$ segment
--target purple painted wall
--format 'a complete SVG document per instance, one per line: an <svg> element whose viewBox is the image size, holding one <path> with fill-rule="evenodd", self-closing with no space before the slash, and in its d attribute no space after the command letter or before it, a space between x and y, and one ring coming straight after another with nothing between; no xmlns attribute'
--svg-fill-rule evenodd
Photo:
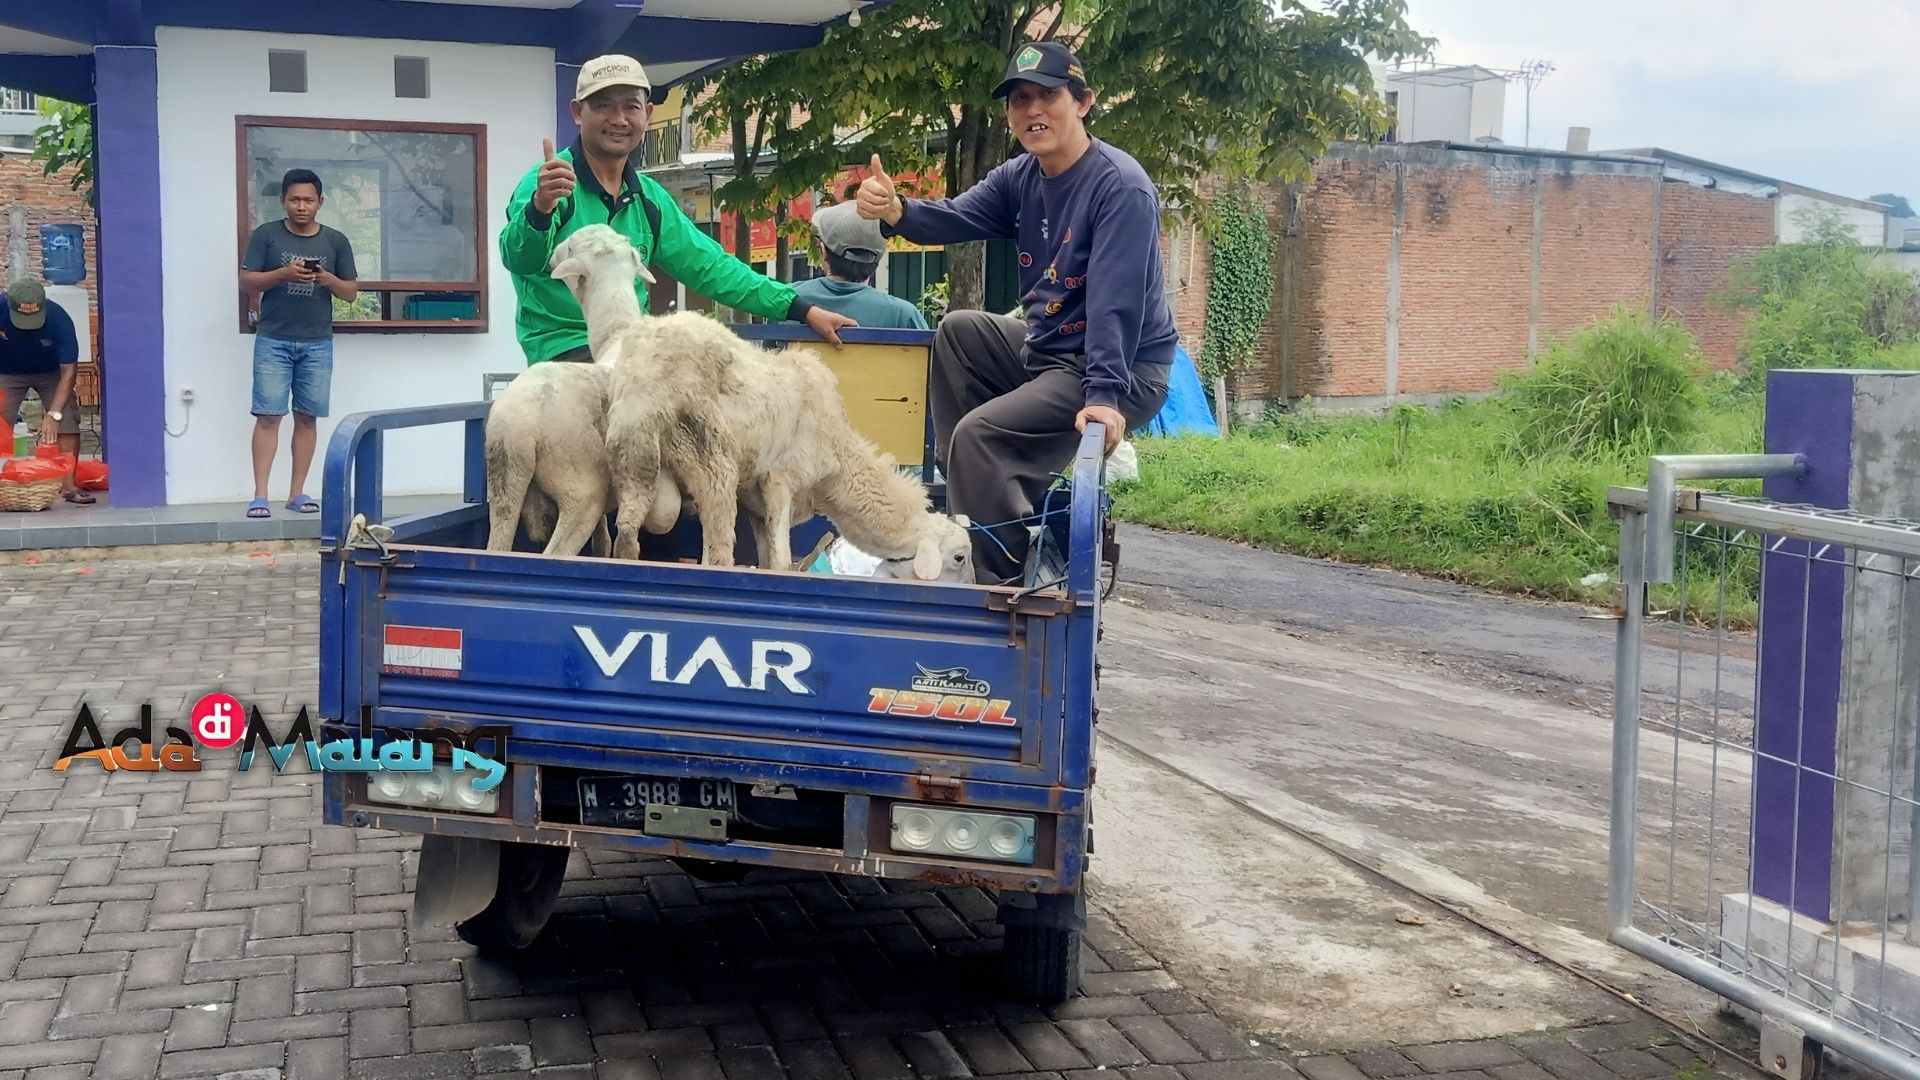
<svg viewBox="0 0 1920 1080"><path fill-rule="evenodd" d="M555 78L556 108L555 143L556 151L566 148L578 135L578 129L572 118L571 101L579 75L579 65L556 64Z"/></svg>
<svg viewBox="0 0 1920 1080"><path fill-rule="evenodd" d="M100 46L96 51L98 168L99 262L104 437L111 469L110 502L117 507L156 506L166 503L162 279L162 229L160 199L156 53L150 46Z"/></svg>
<svg viewBox="0 0 1920 1080"><path fill-rule="evenodd" d="M1808 562L1809 544L1789 542L1764 557L1760 625L1756 744L1760 752L1785 760L1756 760L1753 856L1756 893L1820 921L1830 918L1834 783L1790 766L1787 761L1830 773L1834 769L1846 598L1846 552L1829 548L1817 563ZM1767 452L1806 454L1809 466L1806 476L1768 479L1763 490L1767 499L1839 509L1849 506L1854 385L1847 372L1773 371L1768 376L1764 442Z"/></svg>

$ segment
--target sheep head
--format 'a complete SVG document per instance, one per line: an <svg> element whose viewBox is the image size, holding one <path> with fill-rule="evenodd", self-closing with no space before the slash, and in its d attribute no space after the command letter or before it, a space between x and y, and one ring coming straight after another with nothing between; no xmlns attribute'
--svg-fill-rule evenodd
<svg viewBox="0 0 1920 1080"><path fill-rule="evenodd" d="M969 519L964 514L951 517L929 512L923 518L917 530L915 553L911 559L889 560L882 563L883 571L894 578L931 582L940 581L975 584Z"/></svg>
<svg viewBox="0 0 1920 1080"><path fill-rule="evenodd" d="M593 224L583 227L563 240L555 249L550 260L550 276L565 283L578 300L582 297L589 279L599 275L614 275L638 279L650 285L656 280L636 250L626 238L607 225Z"/></svg>

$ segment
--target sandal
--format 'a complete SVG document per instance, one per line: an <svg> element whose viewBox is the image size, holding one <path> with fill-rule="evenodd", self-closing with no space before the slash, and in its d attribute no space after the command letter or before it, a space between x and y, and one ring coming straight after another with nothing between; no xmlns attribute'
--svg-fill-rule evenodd
<svg viewBox="0 0 1920 1080"><path fill-rule="evenodd" d="M303 514L311 514L319 512L320 508L316 500L304 494L298 494L289 499L285 509Z"/></svg>
<svg viewBox="0 0 1920 1080"><path fill-rule="evenodd" d="M254 498L248 505L246 509L246 518L269 518L271 514L270 507L266 498Z"/></svg>
<svg viewBox="0 0 1920 1080"><path fill-rule="evenodd" d="M96 496L83 490L77 490L63 492L66 501L79 505L91 505L97 502Z"/></svg>

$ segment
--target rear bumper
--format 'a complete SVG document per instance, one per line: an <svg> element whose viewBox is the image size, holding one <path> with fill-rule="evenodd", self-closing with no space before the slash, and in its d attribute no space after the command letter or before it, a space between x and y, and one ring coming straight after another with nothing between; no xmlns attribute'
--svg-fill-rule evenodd
<svg viewBox="0 0 1920 1080"><path fill-rule="evenodd" d="M637 828L582 825L549 807L547 784L568 784L576 773L525 759L510 764L497 813L491 816L400 807L369 801L364 775L335 772L325 776L324 820L327 824L431 835L461 836L499 841L634 852L654 856L951 885L974 885L998 891L1069 895L1081 891L1088 846L1085 791L1009 784L929 783L921 777L781 767L777 775L756 775L741 762L690 762L683 758L639 759L620 754L624 761L591 767L592 774L715 776L741 783L765 780L838 795L843 801L838 847L741 840L713 841L651 835ZM893 851L887 829L890 807L898 802L950 809L1000 810L1036 816L1040 838L1033 866L935 857Z"/></svg>

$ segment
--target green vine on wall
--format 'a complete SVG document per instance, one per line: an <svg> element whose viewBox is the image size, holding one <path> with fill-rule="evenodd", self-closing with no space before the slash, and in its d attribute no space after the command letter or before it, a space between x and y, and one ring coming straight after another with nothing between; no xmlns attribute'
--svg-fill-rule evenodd
<svg viewBox="0 0 1920 1080"><path fill-rule="evenodd" d="M1203 350L1199 365L1202 376L1208 380L1248 368L1255 361L1260 332L1272 307L1273 285L1271 266L1272 240L1267 212L1257 201L1242 193L1217 197L1213 209L1215 227L1211 240L1211 259Z"/></svg>

